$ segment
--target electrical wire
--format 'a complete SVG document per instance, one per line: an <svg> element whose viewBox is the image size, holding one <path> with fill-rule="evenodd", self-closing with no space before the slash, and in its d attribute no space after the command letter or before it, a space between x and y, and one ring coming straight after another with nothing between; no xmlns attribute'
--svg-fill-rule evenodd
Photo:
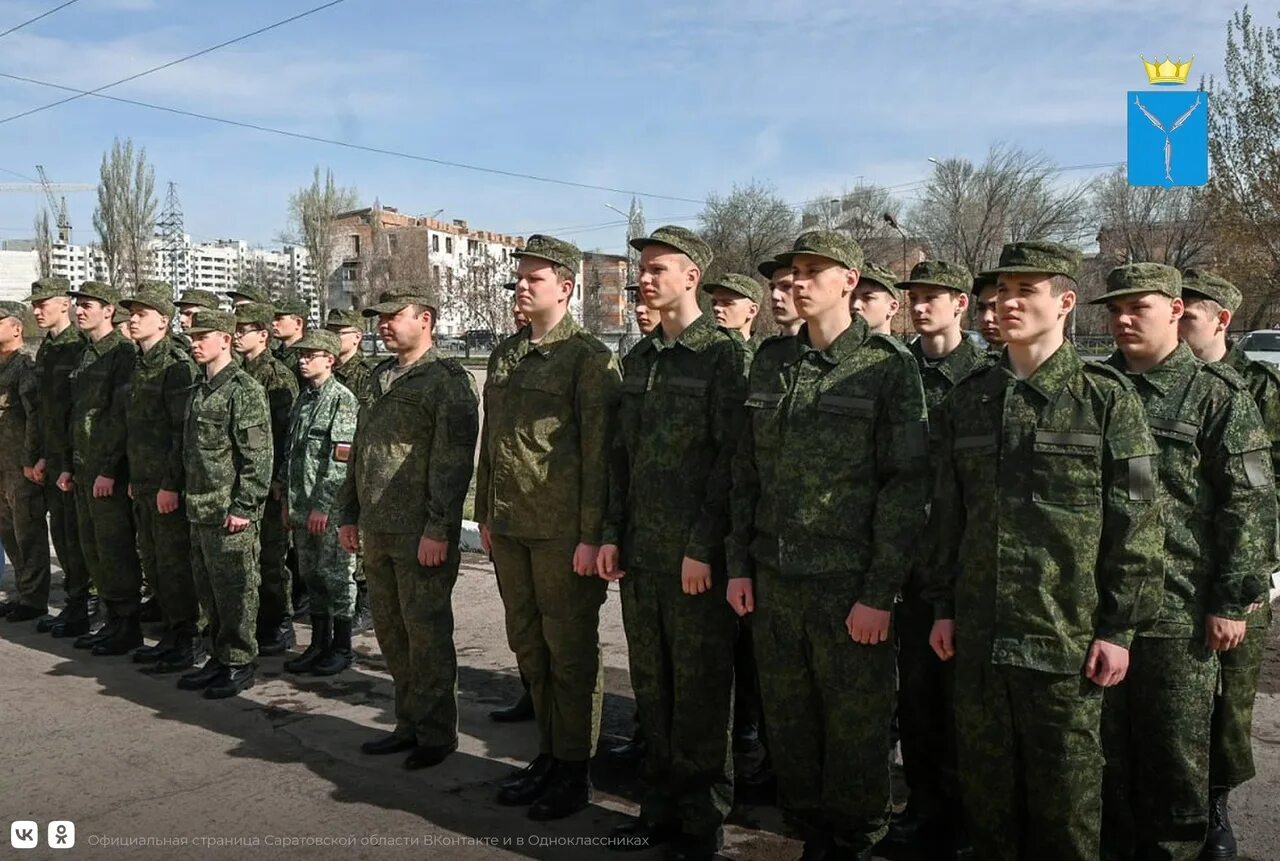
<svg viewBox="0 0 1280 861"><path fill-rule="evenodd" d="M43 13L10 28L0 33L0 38L7 36L59 11L80 1L78 0L68 0L57 6L50 9Z"/></svg>

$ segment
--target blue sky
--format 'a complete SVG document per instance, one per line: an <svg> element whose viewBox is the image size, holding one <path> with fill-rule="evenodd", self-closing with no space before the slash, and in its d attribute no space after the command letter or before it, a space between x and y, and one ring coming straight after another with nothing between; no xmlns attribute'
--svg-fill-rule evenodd
<svg viewBox="0 0 1280 861"><path fill-rule="evenodd" d="M363 144L526 173L694 199L752 180L771 183L787 201L801 202L865 182L896 186L926 177L929 156L980 158L995 140L1040 150L1064 165L1121 161L1125 156L1125 91L1148 86L1138 57L1195 56L1193 75L1220 74L1227 22L1236 3L1211 0L1017 0L922 0L898 3L839 0L711 0L688 4L635 0L426 3L397 0L348 0L332 9L110 91L116 95ZM285 225L287 197L319 165L331 167L341 183L409 213L467 219L473 226L522 234L557 229L586 248L621 249L625 229L563 230L615 220L605 203L627 209L628 195L530 182L273 136L89 98L0 125L0 169L31 175L41 162L54 180L96 182L100 157L115 135L132 136L155 164L158 194L177 181L189 232L199 239L230 236L269 244ZM318 5L321 0L84 0L0 40L0 71L90 89ZM28 237L39 196L0 193L0 238ZM61 98L60 92L0 78L0 118ZM58 4L55 0L0 0L0 31ZM92 241L92 192L69 196L76 242ZM698 204L643 198L649 225L697 213ZM1255 20L1275 25L1276 4L1254 3Z"/></svg>

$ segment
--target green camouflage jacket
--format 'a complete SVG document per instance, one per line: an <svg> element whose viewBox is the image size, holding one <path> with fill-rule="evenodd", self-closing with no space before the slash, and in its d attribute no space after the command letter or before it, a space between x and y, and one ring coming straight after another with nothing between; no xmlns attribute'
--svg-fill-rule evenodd
<svg viewBox="0 0 1280 861"><path fill-rule="evenodd" d="M47 482L53 482L62 471L72 472L73 455L70 428L71 400L70 380L88 340L75 325L71 323L60 334L46 333L37 350L35 359L40 403L38 434L28 455L33 464L42 457L46 460Z"/></svg>
<svg viewBox="0 0 1280 861"><path fill-rule="evenodd" d="M295 384L300 388L304 385L300 369L300 355L294 347L287 346L277 339L273 339L269 352L294 375Z"/></svg>
<svg viewBox="0 0 1280 861"><path fill-rule="evenodd" d="M288 437L290 417L294 403L299 393L298 382L292 371L268 349L254 359L244 359L243 370L264 389L269 406L274 460L277 473L272 480L283 485L284 477L283 472L285 463L284 452Z"/></svg>
<svg viewBox="0 0 1280 861"><path fill-rule="evenodd" d="M916 363L903 344L891 338L871 334L862 317L857 318L825 351L811 347L806 326L795 336L765 342L753 363L747 402L749 419L733 462L733 533L728 545L732 577L753 577L756 564L767 566L785 577L857 577L861 604L888 611L907 576L924 521L929 485L927 453L927 411Z"/></svg>
<svg viewBox="0 0 1280 861"><path fill-rule="evenodd" d="M210 381L201 376L192 398L186 419L183 443L187 516L193 524L221 525L229 514L260 522L272 475L273 465L269 411L264 390L245 372L231 362Z"/></svg>
<svg viewBox="0 0 1280 861"><path fill-rule="evenodd" d="M367 406L372 398L372 366L358 350L348 361L340 365L335 365L333 373L340 383L347 387L357 399L361 407Z"/></svg>
<svg viewBox="0 0 1280 861"><path fill-rule="evenodd" d="M135 491L149 493L164 490L179 492L183 490L183 442L186 414L195 386L197 368L179 342L165 336L148 351L137 355L126 412L127 444L130 482Z"/></svg>
<svg viewBox="0 0 1280 861"><path fill-rule="evenodd" d="M1136 631L1155 619L1161 604L1163 536L1153 460L1158 451L1147 426L1141 400L1129 382L1111 367L1084 362L1067 342L1024 381L1014 378L1006 353L998 363L963 380L945 401L939 419L940 444L929 532L934 545L924 593L940 619L956 619L957 648L979 650L994 663L1056 673L1079 673L1094 638L1128 647Z"/></svg>
<svg viewBox="0 0 1280 861"><path fill-rule="evenodd" d="M330 512L334 509L338 492L346 479L352 446L355 437L359 408L356 397L333 376L318 388L309 385L304 388L293 408L285 453L287 505L294 523L304 523L310 511Z"/></svg>
<svg viewBox="0 0 1280 861"><path fill-rule="evenodd" d="M25 467L33 466L38 457L31 457L38 444L40 424L39 391L38 376L33 358L27 351L18 351L7 357L0 357L0 472L19 472Z"/></svg>
<svg viewBox="0 0 1280 861"><path fill-rule="evenodd" d="M601 544L608 489L608 450L620 379L618 365L610 349L567 315L536 344L530 342L530 326L503 341L490 356L484 395L484 418L477 471L476 519L499 534L532 539L575 538L583 544Z"/></svg>
<svg viewBox="0 0 1280 861"><path fill-rule="evenodd" d="M730 460L743 424L749 354L743 341L717 328L712 317L704 314L688 325L670 344L664 341L661 326L642 339L624 358L622 390L611 454L609 504L602 543L620 545L623 569L633 566L654 571L679 573L684 557L713 565L723 577L724 541L729 529Z"/></svg>
<svg viewBox="0 0 1280 861"><path fill-rule="evenodd" d="M1164 596L1155 625L1138 633L1147 636L1189 638L1202 636L1206 613L1243 621L1246 608L1268 592L1268 576L1276 561L1277 537L1276 493L1270 454L1271 441L1243 379L1235 371L1220 364L1206 364L1197 359L1186 344L1180 344L1168 358L1145 373L1128 373L1122 353L1112 354L1107 363L1128 376L1145 405L1148 424L1160 449L1157 474L1164 521Z"/></svg>
<svg viewBox="0 0 1280 861"><path fill-rule="evenodd" d="M70 420L74 459L74 471L78 482L91 481L98 476L124 480L128 476L126 442L126 413L129 387L138 350L135 345L114 329L95 343L87 343L71 379L72 398Z"/></svg>
<svg viewBox="0 0 1280 861"><path fill-rule="evenodd" d="M338 499L342 525L358 525L363 529L398 534L415 534L441 541L456 542L460 534L463 509L473 471L478 427L478 397L472 376L460 363L432 349L406 369L398 368L395 356L381 363L374 371L372 402L361 413L347 476Z"/></svg>

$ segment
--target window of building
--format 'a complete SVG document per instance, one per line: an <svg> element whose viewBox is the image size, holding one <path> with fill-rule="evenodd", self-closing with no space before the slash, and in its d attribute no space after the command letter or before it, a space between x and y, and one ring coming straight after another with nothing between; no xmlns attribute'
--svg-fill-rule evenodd
<svg viewBox="0 0 1280 861"><path fill-rule="evenodd" d="M468 254L473 255L477 255L479 248L479 243L473 239L468 239Z"/></svg>
<svg viewBox="0 0 1280 861"><path fill-rule="evenodd" d="M445 243L446 253L451 254L453 253L453 241L451 237L446 237Z"/></svg>
<svg viewBox="0 0 1280 861"><path fill-rule="evenodd" d="M439 265L432 265L432 277L434 284L438 285L440 281L440 269Z"/></svg>
<svg viewBox="0 0 1280 861"><path fill-rule="evenodd" d="M359 234L352 234L350 237L353 247L355 256L359 256L361 252L361 238Z"/></svg>
<svg viewBox="0 0 1280 861"><path fill-rule="evenodd" d="M392 254L396 253L398 249L398 236L394 234L389 234L388 239L389 249Z"/></svg>
<svg viewBox="0 0 1280 861"><path fill-rule="evenodd" d="M431 250L434 252L439 252L439 235L434 233L431 237Z"/></svg>

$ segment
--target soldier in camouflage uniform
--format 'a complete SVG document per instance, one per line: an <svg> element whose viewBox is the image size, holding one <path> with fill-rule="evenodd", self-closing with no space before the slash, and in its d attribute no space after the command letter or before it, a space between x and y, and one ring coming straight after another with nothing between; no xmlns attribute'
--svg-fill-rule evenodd
<svg viewBox="0 0 1280 861"><path fill-rule="evenodd" d="M129 494L137 527L137 544L143 572L159 605L165 632L156 644L138 649L133 656L135 662L153 665L152 670L160 674L190 668L200 659L202 649L199 633L200 609L191 568L190 529L182 496L184 489L183 437L187 409L195 386L196 368L187 351L168 334L175 309L170 286L162 282L143 282L133 297L120 302L131 314L130 328L141 353L137 356L126 411L127 451L130 468Z"/></svg>
<svg viewBox="0 0 1280 861"><path fill-rule="evenodd" d="M589 761L598 738L604 678L597 627L607 583L595 575L607 501L610 426L619 384L618 366L610 349L575 322L568 311L582 254L573 244L535 233L517 254L517 302L531 323L497 346L489 360L477 477L476 512L484 548L492 554L504 606L508 639L530 692L539 729L539 756L503 786L497 797L501 805L531 805L528 816L536 820L560 819L586 806L590 800Z"/></svg>
<svg viewBox="0 0 1280 861"><path fill-rule="evenodd" d="M230 301L233 310L237 309L243 305L249 304L270 305L271 299L267 291L248 284L242 284L233 289L224 292Z"/></svg>
<svg viewBox="0 0 1280 861"><path fill-rule="evenodd" d="M1135 631L1153 619L1160 604L1163 544L1153 462L1157 449L1146 424L1142 402L1124 375L1109 367L1083 362L1063 334L1064 322L1075 305L1080 252L1052 242L1030 241L1005 245L998 266L1001 326L1008 343L1000 362L961 381L943 403L937 424L937 472L928 533L934 545L924 594L936 613L930 644L943 660L955 659L955 708L961 799L976 857L988 861L1097 861L1103 761L1100 737L1102 690L1123 680Z"/></svg>
<svg viewBox="0 0 1280 861"><path fill-rule="evenodd" d="M656 329L659 322L658 315L646 305L644 299L640 296L638 284L628 284L625 290L632 294L633 308L633 315L641 337L647 335Z"/></svg>
<svg viewBox="0 0 1280 861"><path fill-rule="evenodd" d="M733 792L730 735L735 619L721 599L725 581L723 542L728 529L729 460L742 425L748 352L742 338L721 330L697 308L698 286L712 256L705 243L685 227L665 226L631 242L641 253L640 297L660 316L660 325L628 353L623 363L623 392L613 449L609 509L599 568L602 577L621 581L623 619L628 642L632 684L647 749L643 773L646 785L639 818L615 829L619 849L672 839L679 858L710 858L722 843L722 824L731 806Z"/></svg>
<svg viewBox="0 0 1280 861"><path fill-rule="evenodd" d="M70 429L70 374L78 365L88 339L70 319L69 283L62 277L51 277L34 281L29 299L37 323L46 333L37 349L35 361L38 387L37 429L30 478L44 488L43 494L49 517L52 542L64 574L65 604L57 616L41 619L36 628L42 632L53 632L54 637L78 637L88 632L91 579L80 547L74 493L60 489L57 480L63 472L70 474L72 461Z"/></svg>
<svg viewBox="0 0 1280 861"><path fill-rule="evenodd" d="M1219 689L1215 698L1210 740L1209 827L1201 857L1213 861L1236 858L1237 843L1229 817L1229 792L1256 776L1252 751L1251 734L1254 702L1273 609L1265 598L1249 608L1245 638L1237 648L1219 654L1220 674ZM1228 340L1227 334L1233 315L1239 308L1243 297L1234 285L1209 271L1187 270L1183 275L1182 291L1186 309L1179 323L1180 336L1202 361L1223 363L1243 376L1270 438L1273 473L1280 474L1280 373L1273 364L1250 359L1241 348Z"/></svg>
<svg viewBox="0 0 1280 861"><path fill-rule="evenodd" d="M372 366L365 358L361 350L364 329L359 311L331 309L324 328L340 336L340 351L333 375L355 395L361 407L367 406L371 399Z"/></svg>
<svg viewBox="0 0 1280 861"><path fill-rule="evenodd" d="M1157 621L1134 639L1126 682L1105 694L1102 738L1106 752L1102 844L1103 859L1161 858L1189 860L1199 857L1208 824L1210 726L1219 666L1214 653L1234 650L1245 637L1247 608L1265 595L1277 545L1274 477L1270 457L1270 439L1242 377L1223 365L1201 363L1178 337L1178 321L1182 313L1181 275L1171 267L1151 262L1116 267L1107 277L1107 291L1093 302L1106 305L1118 350L1107 363L1128 375L1144 402L1150 426L1160 448L1157 476L1165 515L1165 576L1163 602Z"/></svg>
<svg viewBox="0 0 1280 861"><path fill-rule="evenodd" d="M997 301L997 292L998 286L996 277L985 273L974 278L971 289L974 322L983 339L987 341L989 354L997 359L1003 347L1004 341L998 324Z"/></svg>
<svg viewBox="0 0 1280 861"><path fill-rule="evenodd" d="M196 313L201 309L218 310L220 306L216 294L210 291L198 289L190 289L183 292L175 303L179 325L181 331L173 336L177 342L190 356L191 350L191 342L186 333L191 327Z"/></svg>
<svg viewBox="0 0 1280 861"><path fill-rule="evenodd" d="M142 583L131 504L127 494L126 414L129 388L138 348L115 330L112 320L120 294L110 285L89 281L67 294L75 300L77 324L90 340L71 379L72 470L59 477L59 486L75 491L80 542L88 568L107 611L108 621L96 632L76 639L75 648L88 649L95 655L123 655L143 643L138 613Z"/></svg>
<svg viewBox="0 0 1280 861"><path fill-rule="evenodd" d="M273 455L269 409L264 389L230 359L237 318L229 312L201 309L190 327L194 358L204 372L193 395L185 423L183 448L187 516L191 523L192 570L200 599L208 618L213 651L204 666L179 678L178 688L203 691L206 698L228 698L253 685L257 650L259 526L273 473Z"/></svg>
<svg viewBox="0 0 1280 861"><path fill-rule="evenodd" d="M23 622L41 618L47 614L51 577L48 532L42 489L32 478L32 469L38 459L40 422L39 411L39 382L33 360L24 343L24 326L31 313L21 302L2 301L0 305L0 540L14 567L16 598L0 605L0 615L12 622Z"/></svg>
<svg viewBox="0 0 1280 861"><path fill-rule="evenodd" d="M457 665L453 639L452 590L458 574L462 511L473 471L478 425L478 399L473 378L458 361L441 356L431 340L437 310L425 287L406 286L382 292L379 303L362 311L367 316L378 315L380 336L396 356L381 363L374 372L372 403L362 411L345 483L340 494L340 542L349 553L362 549L377 638L395 685L395 731L361 746L368 755L412 751L403 764L411 769L435 766L457 748Z"/></svg>
<svg viewBox="0 0 1280 861"><path fill-rule="evenodd" d="M299 387L303 386L299 357L296 352L297 345L306 332L306 325L310 310L306 302L294 297L285 297L275 304L275 314L270 326L273 336L279 340L273 347L273 353L281 362L293 372Z"/></svg>
<svg viewBox="0 0 1280 861"><path fill-rule="evenodd" d="M864 261L861 247L841 234L822 230L803 233L777 262L793 267L796 308L805 322L798 335L769 339L761 347L752 366L747 406L748 420L733 462L732 533L727 543L731 576L725 596L739 616L751 614L764 708L781 808L805 843L806 856L871 859L871 847L886 834L889 811L889 726L894 702L894 652L890 633L892 604L907 574L913 540L922 527L928 488L926 407L916 365L902 344L871 333L865 321L851 312L850 299Z"/></svg>
<svg viewBox="0 0 1280 861"><path fill-rule="evenodd" d="M907 809L891 823L890 840L895 843L932 842L940 846L961 845L962 818L955 766L954 710L952 704L952 668L937 657L928 644L934 618L932 605L922 597L924 557L912 568L896 608L894 621L898 646L898 719L904 774L910 794ZM896 286L906 292L914 329L920 335L909 347L920 372L931 427L935 427L943 400L962 379L990 363L985 353L965 337L963 325L968 307L972 276L963 266L945 261L927 260L914 266L908 279ZM937 440L931 438L930 452L937 452Z"/></svg>
<svg viewBox="0 0 1280 861"><path fill-rule="evenodd" d="M738 332L746 342L751 342L753 323L759 311L762 294L761 286L755 279L736 273L727 273L712 283L704 283L700 289L711 297L712 312L717 325L727 330Z"/></svg>
<svg viewBox="0 0 1280 861"><path fill-rule="evenodd" d="M851 309L866 321L871 334L892 335L892 322L899 310L904 297L892 272L870 262L865 262L863 271L859 272L859 281L851 296Z"/></svg>
<svg viewBox="0 0 1280 861"><path fill-rule="evenodd" d="M285 663L285 670L331 676L350 666L353 658L351 642L355 595L355 557L341 548L338 541L337 494L345 480L359 413L357 398L332 375L340 348L340 338L332 331L314 330L295 343L305 385L293 409L285 454L286 518L298 553L300 572L306 581L310 600L312 641L301 656Z"/></svg>
<svg viewBox="0 0 1280 861"><path fill-rule="evenodd" d="M284 452L288 437L290 414L298 394L297 377L268 350L270 327L275 314L273 306L248 302L237 307L235 348L243 359L243 369L264 389L270 409L272 441L277 474L273 479L262 519L260 540L259 617L257 636L259 654L266 656L282 654L295 644L292 616L292 576L286 565L289 536L283 524Z"/></svg>
<svg viewBox="0 0 1280 861"><path fill-rule="evenodd" d="M794 335L798 333L803 322L797 314L792 290L794 279L791 267L782 265L774 258L758 264L757 271L769 281L770 293L770 307L773 318L779 329L781 335Z"/></svg>

